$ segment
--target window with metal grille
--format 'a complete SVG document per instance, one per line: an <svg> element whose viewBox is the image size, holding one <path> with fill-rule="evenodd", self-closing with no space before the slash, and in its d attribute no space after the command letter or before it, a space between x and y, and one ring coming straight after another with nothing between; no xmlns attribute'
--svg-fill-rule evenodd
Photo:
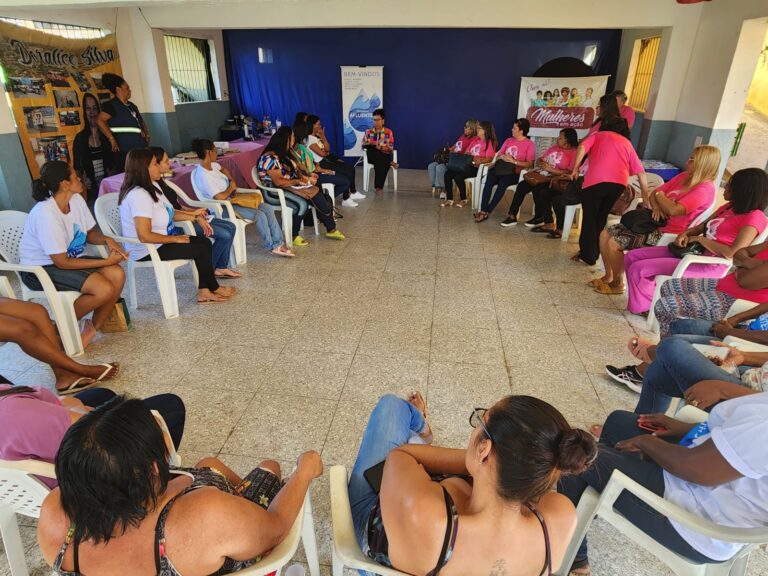
<svg viewBox="0 0 768 576"><path fill-rule="evenodd" d="M660 35L655 37L644 38L636 41L640 43L639 48L633 81L628 103L631 107L638 111L644 112L647 104L661 39Z"/></svg>
<svg viewBox="0 0 768 576"><path fill-rule="evenodd" d="M104 37L112 33L110 30L88 27L70 25L39 21L12 18L0 17L0 20L13 24L27 28L72 39L95 39Z"/></svg>
<svg viewBox="0 0 768 576"><path fill-rule="evenodd" d="M165 35L164 38L174 102L174 104L212 100L216 100L216 91L213 79L211 60L211 49L209 40L183 37L170 35Z"/></svg>

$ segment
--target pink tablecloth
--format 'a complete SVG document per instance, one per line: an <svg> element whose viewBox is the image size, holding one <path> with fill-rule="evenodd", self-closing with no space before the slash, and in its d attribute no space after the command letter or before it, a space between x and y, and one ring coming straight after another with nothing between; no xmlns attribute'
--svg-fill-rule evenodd
<svg viewBox="0 0 768 576"><path fill-rule="evenodd" d="M267 139L260 139L254 142L237 140L230 143L230 149L237 149L237 153L224 155L218 159L219 163L230 171L238 187L255 189L256 185L252 177L251 172L268 141ZM192 188L191 175L195 165L191 164L185 166L173 165L174 176L169 179L180 187L190 198L196 198ZM106 194L119 192L125 175L122 173L103 179L99 189L99 196Z"/></svg>

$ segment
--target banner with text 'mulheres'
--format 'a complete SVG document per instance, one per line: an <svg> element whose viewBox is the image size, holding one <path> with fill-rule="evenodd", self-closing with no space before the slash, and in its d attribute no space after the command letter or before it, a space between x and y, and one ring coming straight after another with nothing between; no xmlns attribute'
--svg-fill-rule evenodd
<svg viewBox="0 0 768 576"><path fill-rule="evenodd" d="M373 111L383 107L383 66L341 66L344 156L363 156L361 142L366 130L373 127Z"/></svg>
<svg viewBox="0 0 768 576"><path fill-rule="evenodd" d="M604 95L607 87L608 76L595 76L593 77L574 77L558 78L536 77L522 77L518 111L518 117L526 117L531 125L530 136L558 136L560 130L567 128L575 128L581 138L596 119L596 110L600 97Z"/></svg>
<svg viewBox="0 0 768 576"><path fill-rule="evenodd" d="M18 132L24 149L30 171L35 179L39 176L39 169L46 161L58 159L72 163L72 144L76 135L86 128L86 121L95 122L93 101L102 102L111 97L101 82L104 72L121 73L115 35L94 39L68 39L60 36L0 21L0 62L3 68L3 81L10 98ZM93 96L83 101L86 94Z"/></svg>

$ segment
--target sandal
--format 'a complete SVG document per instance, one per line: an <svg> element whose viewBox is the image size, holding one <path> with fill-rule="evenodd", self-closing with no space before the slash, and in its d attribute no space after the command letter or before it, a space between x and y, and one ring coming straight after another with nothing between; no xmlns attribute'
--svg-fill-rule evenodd
<svg viewBox="0 0 768 576"><path fill-rule="evenodd" d="M488 219L489 218L489 214L481 211L475 214L474 218L476 223L479 223L484 221Z"/></svg>
<svg viewBox="0 0 768 576"><path fill-rule="evenodd" d="M277 256L291 258L295 257L295 253L291 252L282 245L272 250L271 249L271 253Z"/></svg>
<svg viewBox="0 0 768 576"><path fill-rule="evenodd" d="M92 387L96 385L98 381L92 378L86 377L81 377L76 380L70 385L63 389L57 389L58 395L65 396L75 394Z"/></svg>
<svg viewBox="0 0 768 576"><path fill-rule="evenodd" d="M547 232L547 237L550 239L561 239L562 237L562 233L556 230L552 230Z"/></svg>
<svg viewBox="0 0 768 576"><path fill-rule="evenodd" d="M630 353L636 358L642 362L647 364L652 363L653 359L651 357L649 351L650 348L656 345L648 340L636 337L629 340L627 346Z"/></svg>
<svg viewBox="0 0 768 576"><path fill-rule="evenodd" d="M450 207L454 205L454 204L453 200L446 200L439 205L442 207Z"/></svg>
<svg viewBox="0 0 768 576"><path fill-rule="evenodd" d="M591 279L587 284L592 287L596 287L601 285L608 284L608 283L604 281L602 277Z"/></svg>
<svg viewBox="0 0 768 576"><path fill-rule="evenodd" d="M99 377L94 381L98 383L116 378L120 372L120 364L116 362L111 363L104 363L99 365L105 367L105 369Z"/></svg>
<svg viewBox="0 0 768 576"><path fill-rule="evenodd" d="M614 287L609 284L604 283L599 285L594 286L594 291L600 294L611 295L623 295L626 289L624 285L618 287Z"/></svg>
<svg viewBox="0 0 768 576"><path fill-rule="evenodd" d="M215 273L215 278L230 279L242 278L242 273L227 269L227 272L219 273Z"/></svg>
<svg viewBox="0 0 768 576"><path fill-rule="evenodd" d="M423 409L420 409L426 424L425 430L418 435L424 440L426 444L431 444L433 440L433 436L431 426L428 419L426 402L420 392L414 390L408 397L407 401L419 410L419 407L416 403L423 405Z"/></svg>
<svg viewBox="0 0 768 576"><path fill-rule="evenodd" d="M467 200L462 200L457 203L454 206L458 208L462 208L466 206L467 204Z"/></svg>
<svg viewBox="0 0 768 576"><path fill-rule="evenodd" d="M530 231L534 233L548 233L554 230L552 229L545 228L541 226L536 226L538 227L531 228Z"/></svg>
<svg viewBox="0 0 768 576"><path fill-rule="evenodd" d="M594 263L590 263L586 261L581 258L580 253L577 253L570 257L571 260L575 262L582 263L588 266L593 266L596 264Z"/></svg>

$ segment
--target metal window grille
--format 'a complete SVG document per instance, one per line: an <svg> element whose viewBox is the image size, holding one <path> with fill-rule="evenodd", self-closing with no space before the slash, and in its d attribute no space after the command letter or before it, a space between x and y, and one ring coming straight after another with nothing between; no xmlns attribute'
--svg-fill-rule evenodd
<svg viewBox="0 0 768 576"><path fill-rule="evenodd" d="M660 35L642 39L632 88L628 104L636 110L644 112L647 104L661 39Z"/></svg>
<svg viewBox="0 0 768 576"><path fill-rule="evenodd" d="M111 31L97 28L70 25L39 21L1 17L0 20L23 27L71 39L95 39L102 38L111 33Z"/></svg>
<svg viewBox="0 0 768 576"><path fill-rule="evenodd" d="M169 71L173 94L174 103L196 102L216 99L216 93L212 73L210 44L208 40L191 38L169 35L164 36Z"/></svg>

